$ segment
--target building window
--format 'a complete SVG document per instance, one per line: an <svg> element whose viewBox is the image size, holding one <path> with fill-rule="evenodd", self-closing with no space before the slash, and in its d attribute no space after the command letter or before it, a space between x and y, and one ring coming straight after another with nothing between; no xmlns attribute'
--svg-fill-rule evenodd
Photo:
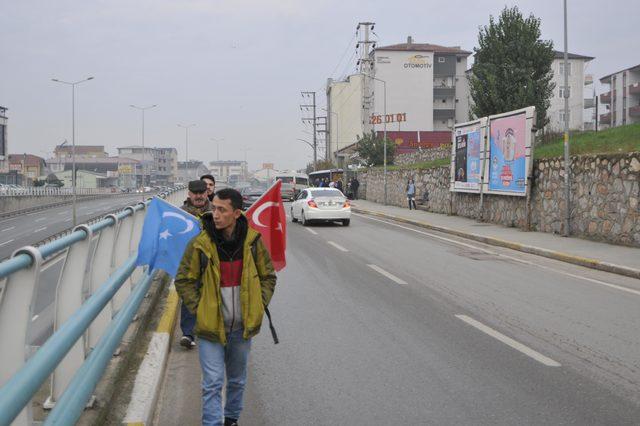
<svg viewBox="0 0 640 426"><path fill-rule="evenodd" d="M561 86L559 92L559 96L560 98L564 98L564 91L566 88L567 94L567 96L570 97L570 87Z"/></svg>
<svg viewBox="0 0 640 426"><path fill-rule="evenodd" d="M564 75L564 61L562 61L558 64L560 65L559 71L560 75ZM571 75L571 64L569 61L567 64L568 65L567 72L568 70L568 75Z"/></svg>
<svg viewBox="0 0 640 426"><path fill-rule="evenodd" d="M439 57L438 60L439 63L444 63L446 59L444 58L446 57Z"/></svg>
<svg viewBox="0 0 640 426"><path fill-rule="evenodd" d="M462 58L461 57L457 57L457 62L460 63Z"/></svg>

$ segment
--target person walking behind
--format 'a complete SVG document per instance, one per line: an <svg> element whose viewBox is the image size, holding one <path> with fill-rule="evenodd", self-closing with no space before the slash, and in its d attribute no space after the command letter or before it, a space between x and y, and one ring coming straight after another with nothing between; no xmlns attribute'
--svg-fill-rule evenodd
<svg viewBox="0 0 640 426"><path fill-rule="evenodd" d="M188 197L181 208L191 214L199 218L205 213L211 211L211 205L208 199L207 192L208 187L204 180L199 180L190 181L188 185ZM183 334L180 341L180 345L188 349L191 349L196 346L194 335L194 328L196 321L195 315L188 310L183 301L181 306L180 327Z"/></svg>
<svg viewBox="0 0 640 426"><path fill-rule="evenodd" d="M343 190L343 186L342 179L341 181L340 179L336 181L336 183L335 187L342 192Z"/></svg>
<svg viewBox="0 0 640 426"><path fill-rule="evenodd" d="M206 183L207 187L207 198L208 198L210 202L212 202L214 197L215 191L215 178L210 174L205 174L200 177L200 180L204 181Z"/></svg>
<svg viewBox="0 0 640 426"><path fill-rule="evenodd" d="M218 191L214 197L212 212L202 215L203 229L187 246L176 275L175 287L188 309L196 315L196 333L199 339L199 356L202 373L202 425L237 425L243 407L243 394L246 382L248 358L252 339L259 331L265 311L272 297L276 283L276 277L270 255L258 232L250 227L242 211L243 198L236 189L225 188ZM222 410L222 390L226 372L226 404Z"/></svg>
<svg viewBox="0 0 640 426"><path fill-rule="evenodd" d="M415 184L412 178L411 178L407 181L406 192L409 205L409 209L411 210L413 205L413 209L416 209L415 197L416 195L416 189Z"/></svg>
<svg viewBox="0 0 640 426"><path fill-rule="evenodd" d="M360 185L359 181L358 181L357 177L354 177L352 181L351 187L352 189L353 195L353 199L356 200L358 199L358 189Z"/></svg>

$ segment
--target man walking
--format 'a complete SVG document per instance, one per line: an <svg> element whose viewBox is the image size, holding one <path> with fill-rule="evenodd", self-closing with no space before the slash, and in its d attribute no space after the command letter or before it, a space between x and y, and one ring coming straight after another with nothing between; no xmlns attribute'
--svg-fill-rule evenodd
<svg viewBox="0 0 640 426"><path fill-rule="evenodd" d="M191 214L197 217L201 217L205 213L211 211L211 205L207 196L207 184L202 180L189 181L188 188L188 197L181 208ZM194 335L194 328L196 321L195 315L188 310L183 302L181 306L181 312L180 325L183 336L180 341L181 346L190 349L196 346Z"/></svg>
<svg viewBox="0 0 640 426"><path fill-rule="evenodd" d="M209 201L212 202L214 197L215 191L215 178L210 174L205 174L200 177L200 180L204 181L206 183L207 187L207 196Z"/></svg>
<svg viewBox="0 0 640 426"><path fill-rule="evenodd" d="M199 338L199 354L202 373L202 425L237 425L243 406L243 393L246 382L247 364L252 338L259 332L265 310L274 292L276 277L270 256L257 231L250 227L242 211L242 195L234 189L226 188L215 193L212 212L202 216L203 230L188 245L183 256L175 281L176 288L188 309L196 315L196 333ZM223 412L221 394L226 372L226 403Z"/></svg>

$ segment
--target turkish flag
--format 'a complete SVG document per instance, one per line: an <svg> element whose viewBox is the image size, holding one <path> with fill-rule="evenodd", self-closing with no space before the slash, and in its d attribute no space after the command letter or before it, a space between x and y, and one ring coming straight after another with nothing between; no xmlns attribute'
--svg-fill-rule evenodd
<svg viewBox="0 0 640 426"><path fill-rule="evenodd" d="M283 204L281 197L281 180L277 180L245 213L250 225L262 235L262 239L268 250L271 256L274 267L277 272L286 266L285 248L286 250L286 217Z"/></svg>

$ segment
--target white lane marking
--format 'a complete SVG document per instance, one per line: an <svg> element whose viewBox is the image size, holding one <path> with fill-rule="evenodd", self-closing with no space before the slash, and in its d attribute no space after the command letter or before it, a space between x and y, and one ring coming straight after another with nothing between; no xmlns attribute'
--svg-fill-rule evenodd
<svg viewBox="0 0 640 426"><path fill-rule="evenodd" d="M39 317L39 315L37 314L33 316L31 320L32 322L38 319Z"/></svg>
<svg viewBox="0 0 640 426"><path fill-rule="evenodd" d="M2 246L10 243L14 241L14 239L12 239L5 242L1 243L0 242L0 246Z"/></svg>
<svg viewBox="0 0 640 426"><path fill-rule="evenodd" d="M417 230L404 226L390 222L374 218L368 217L364 215L353 213L356 215L367 219L384 223L398 227L431 237L466 247L475 249L485 253L497 256L527 265L536 267L574 278L590 282L608 287L640 296L640 291L623 286L618 285L587 277L581 276L529 261L521 259L511 256L499 253L476 246L436 235L430 233Z"/></svg>
<svg viewBox="0 0 640 426"><path fill-rule="evenodd" d="M315 235L317 235L319 234L315 231L309 228L303 228L305 229L309 232Z"/></svg>
<svg viewBox="0 0 640 426"><path fill-rule="evenodd" d="M10 230L15 229L15 226L13 226L2 230L2 232L5 232Z"/></svg>
<svg viewBox="0 0 640 426"><path fill-rule="evenodd" d="M545 356L521 343L516 341L501 333L469 317L465 315L454 315L459 319L494 338L520 352L549 367L560 367L561 364Z"/></svg>
<svg viewBox="0 0 640 426"><path fill-rule="evenodd" d="M39 212L28 213L25 215L30 216L36 215L42 213L41 211L37 211Z"/></svg>
<svg viewBox="0 0 640 426"><path fill-rule="evenodd" d="M46 225L45 227L40 228L35 230L34 233L38 233L39 232L47 229Z"/></svg>
<svg viewBox="0 0 640 426"><path fill-rule="evenodd" d="M71 218L67 218L69 219L64 220L64 222L69 222L73 219Z"/></svg>
<svg viewBox="0 0 640 426"><path fill-rule="evenodd" d="M390 273L378 266L373 264L367 264L367 266L374 270L390 279L398 284L403 285L408 285L406 284L408 283L401 279Z"/></svg>
<svg viewBox="0 0 640 426"><path fill-rule="evenodd" d="M66 211L62 211L64 212L59 212L58 215L64 215L69 213Z"/></svg>
<svg viewBox="0 0 640 426"><path fill-rule="evenodd" d="M41 221L46 220L46 217L44 217L42 218L36 219L35 222L37 222Z"/></svg>
<svg viewBox="0 0 640 426"><path fill-rule="evenodd" d="M339 250L343 252L348 252L349 250L332 241L328 241L328 245L329 244L333 246Z"/></svg>

